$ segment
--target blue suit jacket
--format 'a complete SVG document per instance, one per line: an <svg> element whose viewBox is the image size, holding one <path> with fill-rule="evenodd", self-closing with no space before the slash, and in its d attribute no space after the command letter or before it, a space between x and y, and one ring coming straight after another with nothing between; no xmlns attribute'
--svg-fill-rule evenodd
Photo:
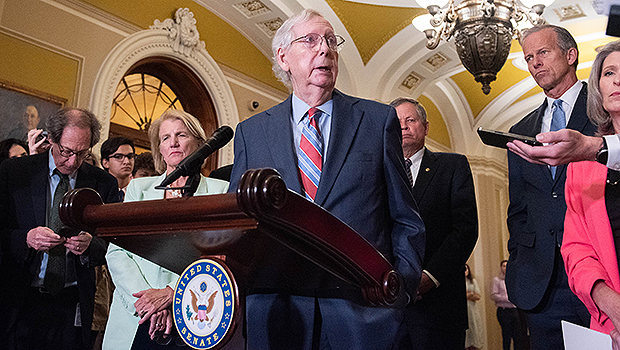
<svg viewBox="0 0 620 350"><path fill-rule="evenodd" d="M375 102L356 98L334 91L333 96L334 103L328 153L325 159L315 202L349 225L376 247L404 277L407 291L414 296L419 282L424 250L424 227L408 184L402 153L400 126L394 108ZM302 192L291 125L292 104L290 95L284 102L239 124L235 136L235 159L229 191L235 191L240 177L246 170L265 167L275 168L282 176L288 188L298 193ZM304 259L285 248L277 249L272 246L267 260L262 260L264 273L258 272L250 285L256 288L264 287L294 295L322 296L325 291L340 291L352 287L315 267ZM321 305L323 325L337 332L344 329L344 323L352 322L361 348L368 348L369 344L362 345L365 339L373 337L372 344L391 344L395 329L386 330L385 318L364 316L384 314L396 320L401 316L394 316L395 310L357 306L355 311L339 309L334 312L341 315L332 319L327 313L328 306ZM356 349L356 343L348 343L345 348ZM248 323L253 321L248 314ZM329 339L335 340L337 333Z"/></svg>
<svg viewBox="0 0 620 350"><path fill-rule="evenodd" d="M557 166L556 179L552 178L548 166L530 163L513 153L508 152L510 202L507 221L510 237L508 248L510 254L506 276L506 286L510 301L520 308L526 310L531 310L539 305L550 283L557 254L560 254L556 244L562 241L566 208L564 186L566 179L566 165ZM593 135L597 129L590 122L586 114L587 87L584 83L571 115L567 128L576 130L586 135ZM542 121L547 104L545 99L544 103L511 128L510 132L533 137L541 131Z"/></svg>

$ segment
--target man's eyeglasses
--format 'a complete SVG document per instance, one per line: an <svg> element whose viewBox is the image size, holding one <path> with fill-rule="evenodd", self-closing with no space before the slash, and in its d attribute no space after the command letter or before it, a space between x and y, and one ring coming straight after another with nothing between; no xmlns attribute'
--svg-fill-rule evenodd
<svg viewBox="0 0 620 350"><path fill-rule="evenodd" d="M76 157L82 159L86 157L89 153L90 152L90 148L79 151L75 151L68 148L64 147L59 143L58 142L59 151L62 156L66 158L70 158L71 156L76 155Z"/></svg>
<svg viewBox="0 0 620 350"><path fill-rule="evenodd" d="M314 51L318 51L322 43L323 38L326 42L328 47L335 52L339 52L342 47L342 44L346 41L341 35L328 34L324 36L316 33L310 33L293 40L291 43L292 44L296 42L301 42L305 43L308 48Z"/></svg>
<svg viewBox="0 0 620 350"><path fill-rule="evenodd" d="M117 153L119 154L114 154L109 156L109 158L114 159L121 162L126 158L131 161L132 160L134 159L136 155L135 153L131 153L125 154Z"/></svg>

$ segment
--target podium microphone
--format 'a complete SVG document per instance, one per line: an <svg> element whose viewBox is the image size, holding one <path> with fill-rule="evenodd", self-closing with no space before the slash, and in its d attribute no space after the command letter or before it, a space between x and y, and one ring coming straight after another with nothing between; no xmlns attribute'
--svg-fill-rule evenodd
<svg viewBox="0 0 620 350"><path fill-rule="evenodd" d="M191 176L195 171L201 167L205 159L210 155L227 144L232 139L234 132L229 126L222 126L214 132L210 138L199 148L180 162L174 171L167 176L157 188L164 188L166 187L182 176Z"/></svg>

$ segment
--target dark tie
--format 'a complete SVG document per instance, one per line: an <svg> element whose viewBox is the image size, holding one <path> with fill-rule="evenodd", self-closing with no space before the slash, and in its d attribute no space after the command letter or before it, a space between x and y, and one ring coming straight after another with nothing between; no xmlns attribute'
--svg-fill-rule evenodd
<svg viewBox="0 0 620 350"><path fill-rule="evenodd" d="M308 118L302 121L303 126L300 144L300 151L298 157L298 164L304 190L307 198L314 201L320 179L322 169L323 141L318 125L318 119L321 115L321 111L313 107L308 112Z"/></svg>
<svg viewBox="0 0 620 350"><path fill-rule="evenodd" d="M558 99L553 102L553 107L552 119L550 127L550 131L557 131L566 128L566 123L565 112L563 111L562 102L564 102L560 99ZM551 165L550 169L552 177L555 179L556 167Z"/></svg>
<svg viewBox="0 0 620 350"><path fill-rule="evenodd" d="M411 170L412 163L411 159L407 158L408 159L405 159L406 172L408 177L409 183L411 188L413 188L414 184L413 177Z"/></svg>
<svg viewBox="0 0 620 350"><path fill-rule="evenodd" d="M44 282L44 286L48 289L51 294L56 294L64 288L66 272L66 253L64 245L60 244L52 248L48 251L48 260ZM54 232L58 234L64 226L59 216L59 207L64 195L70 188L69 178L68 175L63 174L56 168L53 173L60 177L60 181L55 190L52 207L50 213L49 226Z"/></svg>

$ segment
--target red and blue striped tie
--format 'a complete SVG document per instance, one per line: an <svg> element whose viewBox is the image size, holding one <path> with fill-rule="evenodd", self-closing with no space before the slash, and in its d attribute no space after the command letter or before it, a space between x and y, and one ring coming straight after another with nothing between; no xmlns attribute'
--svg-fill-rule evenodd
<svg viewBox="0 0 620 350"><path fill-rule="evenodd" d="M318 119L321 114L320 110L314 107L309 109L307 119L303 120L303 127L300 144L300 150L298 158L298 164L304 190L307 198L314 201L320 179L322 167L323 145L323 140L318 125Z"/></svg>

